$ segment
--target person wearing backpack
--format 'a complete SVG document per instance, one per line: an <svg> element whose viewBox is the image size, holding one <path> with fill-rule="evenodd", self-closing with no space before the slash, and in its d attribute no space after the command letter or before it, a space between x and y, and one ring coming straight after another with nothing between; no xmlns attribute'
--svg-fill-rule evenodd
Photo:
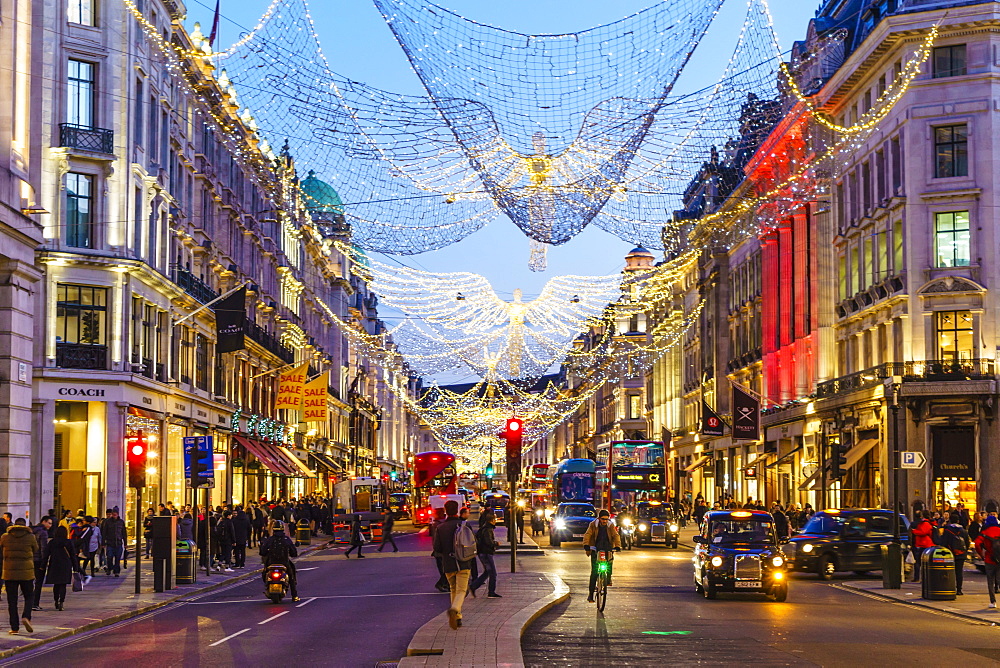
<svg viewBox="0 0 1000 668"><path fill-rule="evenodd" d="M500 598L501 596L496 592L497 572L494 559L495 551L499 545L495 538L495 527L496 517L492 512L486 511L479 518L479 528L476 535L478 557L483 566L483 572L470 583L470 590L475 597L476 590L488 580L488 598Z"/></svg>
<svg viewBox="0 0 1000 668"><path fill-rule="evenodd" d="M956 582L956 595L962 595L963 577L964 566L970 546L970 541L968 533L961 523L961 517L959 513L953 510L949 515L947 523L943 525L939 542L953 553Z"/></svg>
<svg viewBox="0 0 1000 668"><path fill-rule="evenodd" d="M262 578L266 583L267 571L268 567L273 564L279 564L285 566L289 581L293 601L299 601L297 586L296 570L292 558L299 556L294 542L285 532L284 523L280 520L274 519L271 526L271 535L264 538L260 543L259 553L262 558L263 569Z"/></svg>
<svg viewBox="0 0 1000 668"><path fill-rule="evenodd" d="M459 509L457 501L449 499L444 506L446 518L435 530L433 547L435 555L441 555L442 567L450 588L449 624L454 630L462 626L462 606L468 587L472 559L475 559L475 535L468 523L461 520L458 515Z"/></svg>
<svg viewBox="0 0 1000 668"><path fill-rule="evenodd" d="M996 609L996 591L998 587L998 572L1000 572L1000 523L994 515L988 515L983 522L983 529L973 542L976 550L983 559L988 592L990 600L989 608Z"/></svg>

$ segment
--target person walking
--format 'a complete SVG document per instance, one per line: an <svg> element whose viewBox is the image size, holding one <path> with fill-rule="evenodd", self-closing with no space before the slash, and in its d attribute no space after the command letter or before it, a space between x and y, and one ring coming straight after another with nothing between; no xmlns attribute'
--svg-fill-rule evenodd
<svg viewBox="0 0 1000 668"><path fill-rule="evenodd" d="M455 536L461 527L463 522L458 515L459 508L456 500L448 500L444 506L446 518L436 529L433 545L435 554L441 555L442 567L450 587L451 603L448 611L450 628L456 629L462 626L462 607L468 586L471 564L471 560L465 561L460 561L455 554Z"/></svg>
<svg viewBox="0 0 1000 668"><path fill-rule="evenodd" d="M40 598L44 582L48 555L49 529L50 531L53 523L51 515L43 516L39 524L31 529L39 545L39 549L35 556L34 566L35 570L34 601L32 609L35 611L42 611L40 604Z"/></svg>
<svg viewBox="0 0 1000 668"><path fill-rule="evenodd" d="M71 543L68 537L68 532L64 526L60 525L56 529L53 536L48 545L49 551L46 567L46 574L45 583L53 585L53 593L55 608L58 612L64 610L67 588L72 581L73 574L75 569Z"/></svg>
<svg viewBox="0 0 1000 668"><path fill-rule="evenodd" d="M361 523L361 519L360 515L355 515L351 526L350 537L350 547L344 555L348 558L353 550L357 549L357 558L365 558L362 552L362 547L364 543L364 540Z"/></svg>
<svg viewBox="0 0 1000 668"><path fill-rule="evenodd" d="M974 542L975 549L983 559L987 588L990 600L989 608L996 609L996 594L998 587L998 573L1000 573L1000 554L997 550L1000 545L1000 524L996 516L990 515L983 520L983 527Z"/></svg>
<svg viewBox="0 0 1000 668"><path fill-rule="evenodd" d="M497 571L495 563L495 553L499 545L495 538L495 531L496 515L488 511L480 515L479 526L476 534L477 550L478 556L483 568L479 576L472 581L469 586L474 597L478 588L488 581L488 598L498 598L502 597L496 592L497 576Z"/></svg>
<svg viewBox="0 0 1000 668"><path fill-rule="evenodd" d="M11 635L17 635L22 624L29 633L34 631L31 622L31 614L34 601L35 555L39 549L38 542L23 518L19 518L0 538L0 552L2 552L2 575L7 596ZM22 614L18 617L18 591L24 598Z"/></svg>
<svg viewBox="0 0 1000 668"><path fill-rule="evenodd" d="M232 518L232 511L226 509L222 515L216 526L216 536L218 541L220 558L219 561L220 568L226 572L233 572L232 563L233 549L236 539L234 525Z"/></svg>
<svg viewBox="0 0 1000 668"><path fill-rule="evenodd" d="M249 518L241 506L237 506L232 521L235 539L233 548L234 552L234 565L236 569L241 569L245 568L247 546L253 529Z"/></svg>
<svg viewBox="0 0 1000 668"><path fill-rule="evenodd" d="M961 515L957 510L951 510L947 524L943 525L940 540L941 544L952 552L954 561L956 585L956 595L962 595L964 565L970 548L970 539L968 533L961 523Z"/></svg>
<svg viewBox="0 0 1000 668"><path fill-rule="evenodd" d="M87 528L80 539L81 550L83 554L83 562L81 566L81 570L86 576L86 582L89 582L96 573L96 559L101 547L102 537L96 518L86 515L85 520L88 524ZM87 569L88 562L90 565L90 572L88 576Z"/></svg>
<svg viewBox="0 0 1000 668"><path fill-rule="evenodd" d="M439 573L439 577L434 586L440 592L445 592L450 591L447 578L443 569L442 560L442 556L435 551L432 546L432 555L435 560L437 569ZM430 525L428 530L433 545L437 529L446 519L443 508L435 509L435 516Z"/></svg>
<svg viewBox="0 0 1000 668"><path fill-rule="evenodd" d="M143 532L143 537L145 541L145 558L148 559L151 557L152 533L152 528L154 513L154 508L148 508L142 524Z"/></svg>
<svg viewBox="0 0 1000 668"><path fill-rule="evenodd" d="M381 552L387 543L392 543L394 553L399 551L393 537L394 517L392 510L387 508L384 515L382 527L382 536L380 545L377 551Z"/></svg>
<svg viewBox="0 0 1000 668"><path fill-rule="evenodd" d="M106 519L101 522L101 534L107 560L107 573L115 577L119 577L121 570L121 565L124 554L126 537L126 526L116 509L108 509Z"/></svg>

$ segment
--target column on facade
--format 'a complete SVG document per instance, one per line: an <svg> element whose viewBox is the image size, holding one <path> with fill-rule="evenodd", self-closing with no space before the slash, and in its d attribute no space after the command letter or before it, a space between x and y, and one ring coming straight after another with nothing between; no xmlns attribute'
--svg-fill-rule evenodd
<svg viewBox="0 0 1000 668"><path fill-rule="evenodd" d="M780 386L776 377L776 363L775 354L779 348L780 305L778 297L780 289L779 282L778 233L774 230L770 230L762 236L762 277L761 286L762 298L761 302L762 322L762 349L764 372L764 384L763 391L768 399L776 404L780 401Z"/></svg>

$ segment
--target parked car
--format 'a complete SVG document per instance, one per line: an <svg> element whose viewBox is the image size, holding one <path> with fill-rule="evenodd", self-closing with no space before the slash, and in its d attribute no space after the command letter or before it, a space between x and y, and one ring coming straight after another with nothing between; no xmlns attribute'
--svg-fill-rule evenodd
<svg viewBox="0 0 1000 668"><path fill-rule="evenodd" d="M892 514L889 510L875 509L834 509L816 512L798 534L789 540L784 549L790 570L815 573L822 579L828 580L837 572L852 571L859 574L882 569L882 546L893 542ZM899 526L900 539L904 549L908 549L909 537L909 522L905 516L900 515Z"/></svg>

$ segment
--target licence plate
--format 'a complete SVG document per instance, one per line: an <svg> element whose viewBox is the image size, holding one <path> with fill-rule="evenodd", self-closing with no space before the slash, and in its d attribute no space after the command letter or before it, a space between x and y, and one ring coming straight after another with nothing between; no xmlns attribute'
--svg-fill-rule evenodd
<svg viewBox="0 0 1000 668"><path fill-rule="evenodd" d="M735 588L761 588L761 581L736 581L735 584Z"/></svg>
<svg viewBox="0 0 1000 668"><path fill-rule="evenodd" d="M652 542L666 542L666 539L661 537L653 537L652 540Z"/></svg>
<svg viewBox="0 0 1000 668"><path fill-rule="evenodd" d="M574 533L573 536L575 538L581 538L585 535L581 533Z"/></svg>

